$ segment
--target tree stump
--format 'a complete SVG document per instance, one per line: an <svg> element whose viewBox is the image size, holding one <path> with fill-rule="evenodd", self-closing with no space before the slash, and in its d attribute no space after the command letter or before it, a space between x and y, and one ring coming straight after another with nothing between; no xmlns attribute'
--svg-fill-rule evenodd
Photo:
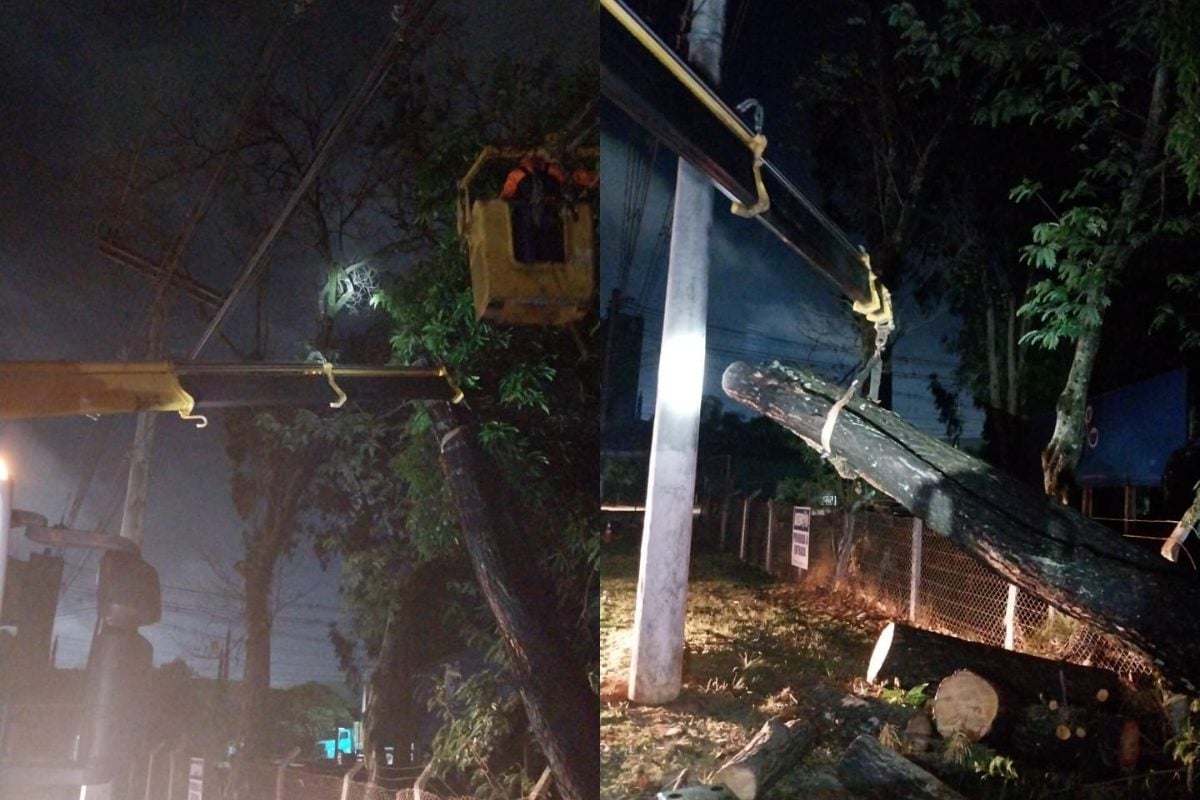
<svg viewBox="0 0 1200 800"><path fill-rule="evenodd" d="M861 796L881 800L965 800L962 795L952 789L935 776L883 745L874 737L860 734L844 753L838 765L838 776L847 789Z"/></svg>
<svg viewBox="0 0 1200 800"><path fill-rule="evenodd" d="M784 721L778 717L768 720L746 746L731 758L712 775L710 783L723 784L740 800L753 800L796 765L806 752L812 748L817 738L815 726L803 720Z"/></svg>
<svg viewBox="0 0 1200 800"><path fill-rule="evenodd" d="M978 741L989 733L1001 709L999 692L990 682L971 671L964 669L956 672L939 682L932 704L932 711L938 733L944 738L961 733L971 741Z"/></svg>
<svg viewBox="0 0 1200 800"><path fill-rule="evenodd" d="M934 684L960 669L965 669L1013 692L1016 699L1023 703L1055 700L1069 704L1095 708L1111 708L1116 706L1122 685L1120 678L1110 671L1015 652L893 622L881 632L871 656L866 675L871 682L897 680L901 686L910 687L923 683Z"/></svg>

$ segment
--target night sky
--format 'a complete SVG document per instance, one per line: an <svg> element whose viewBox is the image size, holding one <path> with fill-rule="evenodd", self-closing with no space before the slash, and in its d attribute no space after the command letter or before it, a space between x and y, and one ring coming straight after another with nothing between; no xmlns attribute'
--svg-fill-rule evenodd
<svg viewBox="0 0 1200 800"><path fill-rule="evenodd" d="M96 226L112 198L94 178L98 165L115 152L133 150L159 122L150 107L180 105L198 85L212 85L249 71L280 13L293 3L202 4L142 2L98 6L19 0L7 4L0 42L0 152L4 153L0 197L0 317L3 321L0 360L114 360L143 357L145 320L153 289L148 279L105 260L96 249ZM215 675L215 661L199 657L238 615L212 576L211 560L227 570L234 558L240 522L231 507L221 419L201 431L172 415L162 415L157 430L143 553L159 571L164 589L164 622L142 630L154 644L156 664L181 656L203 674ZM79 528L118 529L133 418L73 418L0 422L0 450L15 476L15 506ZM565 61L595 58L595 12L588 3L563 0L489 6L458 0L439 7L463 22L431 58L512 55L515 59L551 48ZM324 573L303 548L290 568L283 592L304 594L279 620L273 651L273 682L341 679L323 631L338 615L336 565ZM283 245L272 252L267 316L271 326L269 360L299 360L300 344L314 336L323 266ZM391 2L315 2L308 13L332 72L349 68L353 86L389 30ZM59 666L81 666L94 622L95 551L67 551L67 580L56 626ZM231 285L243 262L224 247L218 217L202 227L184 261L196 279L223 292ZM171 314L167 356L182 361L197 339L204 323L191 301L178 298ZM252 294L223 329L240 348L251 348ZM235 361L236 355L215 339L200 360ZM13 552L24 556L30 544L17 536Z"/></svg>

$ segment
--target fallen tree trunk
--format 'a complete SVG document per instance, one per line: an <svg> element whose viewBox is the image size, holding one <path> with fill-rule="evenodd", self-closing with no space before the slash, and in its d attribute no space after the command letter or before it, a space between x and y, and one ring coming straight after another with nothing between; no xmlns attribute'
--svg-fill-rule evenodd
<svg viewBox="0 0 1200 800"><path fill-rule="evenodd" d="M963 669L958 671L942 680L937 686L932 704L932 714L938 732L944 739L959 733L972 741L977 741L988 734L1002 711L1001 697L1002 691L990 681L971 671ZM1002 709L1007 713L1010 709Z"/></svg>
<svg viewBox="0 0 1200 800"><path fill-rule="evenodd" d="M957 670L966 669L1011 689L1021 701L1030 702L1056 700L1072 705L1116 707L1122 683L1117 675L1109 671L1015 652L893 622L888 624L878 638L869 663L866 676L869 681L887 682L894 679L907 689L922 683L934 684Z"/></svg>
<svg viewBox="0 0 1200 800"><path fill-rule="evenodd" d="M838 777L847 789L865 797L883 800L965 800L962 795L952 789L935 776L882 744L873 736L861 735L853 741L840 760L838 766Z"/></svg>
<svg viewBox="0 0 1200 800"><path fill-rule="evenodd" d="M589 686L587 669L550 611L555 607L554 589L528 550L528 542L516 521L517 510L507 486L497 478L497 469L478 442L474 415L461 405L438 401L425 403L441 448L441 467L458 515L460 531L481 592L496 622L507 654L509 674L518 690L533 733L551 769L557 792L566 800L593 798L600 779L599 760L598 698Z"/></svg>
<svg viewBox="0 0 1200 800"><path fill-rule="evenodd" d="M830 439L831 460L856 473L1004 578L1065 612L1114 635L1148 654L1169 681L1180 683L1191 693L1200 690L1200 615L1168 611L1200 608L1200 583L1190 571L1169 562L980 461L915 429L893 414L857 397L843 407L834 422ZM766 415L798 434L816 449L826 417L843 390L804 371L775 364L758 368L735 362L724 373L723 386L729 396Z"/></svg>
<svg viewBox="0 0 1200 800"><path fill-rule="evenodd" d="M817 737L815 727L802 720L783 721L777 717L768 720L751 741L713 774L710 783L723 784L740 800L751 800L760 796L782 776L795 767L799 760L814 746Z"/></svg>

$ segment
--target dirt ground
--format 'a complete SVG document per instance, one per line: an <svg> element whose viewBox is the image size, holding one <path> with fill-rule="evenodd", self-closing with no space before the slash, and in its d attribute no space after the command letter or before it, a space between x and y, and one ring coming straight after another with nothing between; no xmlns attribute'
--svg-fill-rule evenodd
<svg viewBox="0 0 1200 800"><path fill-rule="evenodd" d="M636 591L638 553L629 538L606 546L602 555L601 646L601 797L610 800L651 798L683 776L682 785L705 782L712 772L744 745L769 717L809 719L821 730L819 743L798 767L767 793L768 798L846 799L852 797L836 779L835 763L850 742L863 732L878 736L883 725L902 727L916 709L878 701L899 699L900 691L884 691L866 684L862 677L876 636L889 620L884 611L849 593L777 582L727 556L695 555L691 569L683 683L680 698L663 706L640 706L627 702L627 676ZM1157 763L1131 777L1099 781L1010 761L1020 778L974 764L972 769L960 767L950 781L968 797L1007 798L1189 797L1179 765L1165 757L1162 739L1143 736L1159 755Z"/></svg>
<svg viewBox="0 0 1200 800"><path fill-rule="evenodd" d="M660 707L634 705L625 701L636 588L637 552L629 543L613 545L602 555L601 648L602 798L649 798L687 769L686 783L700 782L726 758L738 751L769 717L823 715L831 708L838 708L865 667L875 637L887 621L882 613L850 596L773 582L761 573L726 557L697 557L690 582L683 688L678 700ZM839 797L831 771L835 757L860 731L834 728L843 734L824 741L812 755L803 781L786 783L806 797Z"/></svg>

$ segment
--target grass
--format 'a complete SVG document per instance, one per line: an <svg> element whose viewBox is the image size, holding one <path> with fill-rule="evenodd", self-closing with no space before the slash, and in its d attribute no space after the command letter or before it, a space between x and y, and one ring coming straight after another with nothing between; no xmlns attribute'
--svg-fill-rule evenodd
<svg viewBox="0 0 1200 800"><path fill-rule="evenodd" d="M694 554L690 577L682 692L674 702L660 706L640 706L626 701L631 634L634 618L638 554L632 542L606 545L601 557L601 797L610 800L649 800L686 770L685 785L700 783L750 739L768 718L778 715L811 719L821 731L818 747L765 797L846 800L849 796L834 778L836 760L859 733L896 737L928 690L864 686L862 679L873 641L888 619L883 610L851 595L773 580L729 557ZM1096 800L1191 797L1183 767L1200 762L1200 746L1174 739L1176 763L1163 753L1162 739L1143 721L1143 758L1137 771L1125 777L1107 778L1093 766L1113 757L1095 735L1075 745L1079 761L1051 766L1011 759L980 744L936 740L941 754L930 754L922 763L969 797L1027 800L1074 797ZM865 709L855 707L852 694L871 694L880 701ZM1122 713L1146 717L1129 705Z"/></svg>
<svg viewBox="0 0 1200 800"><path fill-rule="evenodd" d="M694 555L689 592L683 686L679 698L663 706L640 706L624 701L637 583L637 552L631 544L610 544L602 556L601 646L602 700L601 725L602 797L614 800L651 797L687 769L687 784L701 781L741 747L771 716L826 716L864 672L870 649L885 620L880 612L843 595L777 582L727 556ZM798 797L842 797L823 788L834 758L859 731L834 725L837 734L824 737L820 748L809 759L813 766L780 788Z"/></svg>

